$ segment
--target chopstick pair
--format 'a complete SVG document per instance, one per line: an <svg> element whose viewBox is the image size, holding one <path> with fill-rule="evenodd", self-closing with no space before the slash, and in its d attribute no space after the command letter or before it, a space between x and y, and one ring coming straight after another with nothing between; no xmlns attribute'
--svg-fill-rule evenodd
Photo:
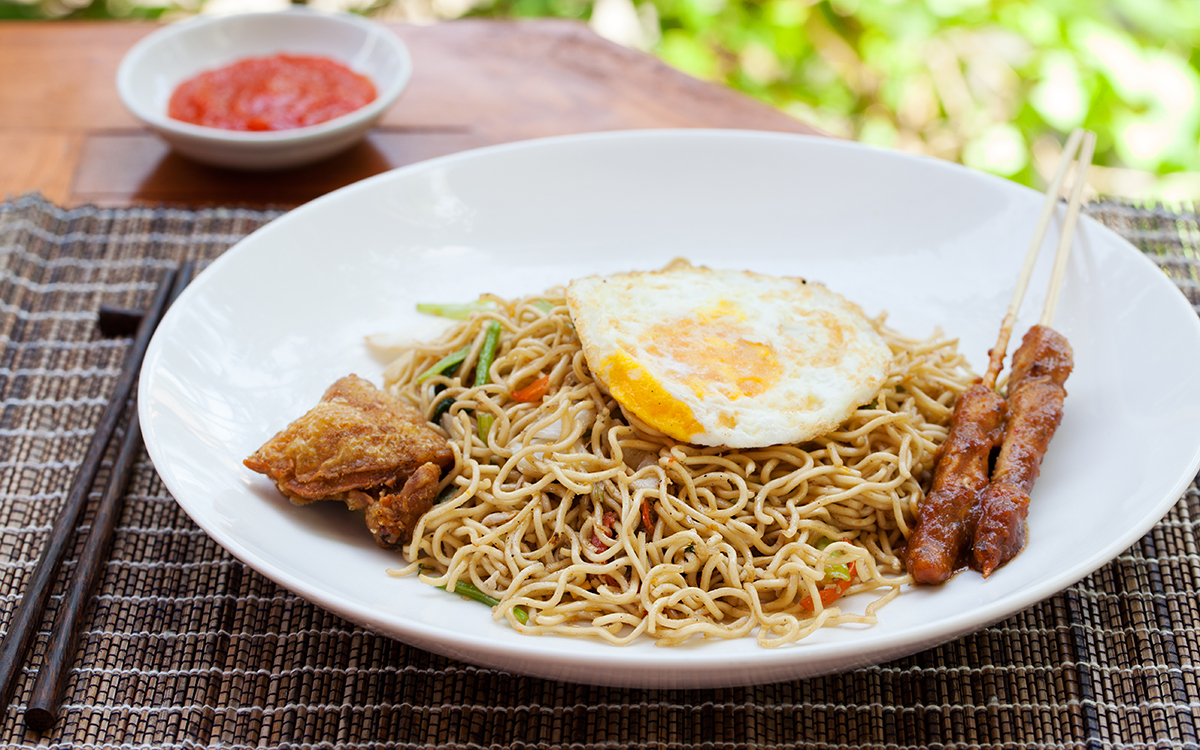
<svg viewBox="0 0 1200 750"><path fill-rule="evenodd" d="M70 492L52 527L37 564L0 645L0 706L8 705L27 652L38 629L60 565L68 550L105 454L133 392L151 336L169 305L178 297L193 275L192 261L166 273L149 308L143 313L113 392L86 453L74 477ZM118 516L133 460L141 444L140 429L135 408L126 428L90 532L54 621L51 636L24 720L29 727L42 732L53 725L78 638L83 613L102 566Z"/></svg>
<svg viewBox="0 0 1200 750"><path fill-rule="evenodd" d="M997 343L989 352L989 367L983 382L989 388L993 388L1002 368L1012 330L1052 217L1058 203L1065 178L1072 164L1076 164L1073 182L1042 315L1039 324L1048 327L1054 317L1077 222L1081 207L1087 172L1093 159L1096 140L1095 133L1078 128L1069 136L1055 174L1046 192L1046 198L1008 309L1002 323Z"/></svg>

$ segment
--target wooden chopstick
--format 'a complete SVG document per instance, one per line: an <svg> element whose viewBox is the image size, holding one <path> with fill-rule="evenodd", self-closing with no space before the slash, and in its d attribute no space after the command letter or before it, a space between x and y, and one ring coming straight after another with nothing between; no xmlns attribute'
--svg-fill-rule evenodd
<svg viewBox="0 0 1200 750"><path fill-rule="evenodd" d="M103 567L116 525L120 517L134 459L142 444L140 426L136 408L136 399L129 399L130 404L134 406L106 486L92 522L91 528L67 587L62 604L57 612L46 649L24 717L26 725L37 731L47 731L54 724L69 670L73 662L84 614ZM168 307L178 297L193 275L193 262L183 263L175 277L167 303Z"/></svg>
<svg viewBox="0 0 1200 750"><path fill-rule="evenodd" d="M1052 323L1062 286L1075 228L1081 208L1083 191L1086 184L1086 177L1093 158L1096 139L1095 134L1089 131L1085 135L1075 173L1072 191L1062 230L1046 299L1039 325L1048 326Z"/></svg>
<svg viewBox="0 0 1200 750"><path fill-rule="evenodd" d="M38 671L31 698L24 714L25 724L36 731L48 731L54 724L69 669L73 661L84 613L100 573L117 521L121 515L122 501L135 457L142 444L138 417L134 409L122 441L119 454L114 464L91 529L56 616L44 657Z"/></svg>
<svg viewBox="0 0 1200 750"><path fill-rule="evenodd" d="M117 427L138 375L151 337L171 299L178 275L175 270L169 270L162 281L150 306L145 313L89 447L75 475L67 498L52 527L35 568L28 580L21 601L13 615L0 647L0 706L8 705L29 646L39 626L60 564L67 552L78 521L87 502L88 493L98 472L109 442Z"/></svg>
<svg viewBox="0 0 1200 750"><path fill-rule="evenodd" d="M995 346L989 352L989 368L984 377L984 386L993 388L1002 369L1010 337L1034 267L1054 212L1059 200L1064 179L1084 137L1084 131L1078 127L1070 134L1051 183L1046 191L1044 203L1021 270Z"/></svg>

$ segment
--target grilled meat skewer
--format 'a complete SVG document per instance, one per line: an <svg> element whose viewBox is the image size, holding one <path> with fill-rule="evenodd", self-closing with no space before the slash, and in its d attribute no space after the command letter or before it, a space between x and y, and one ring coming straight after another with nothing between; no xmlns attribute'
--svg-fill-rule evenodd
<svg viewBox="0 0 1200 750"><path fill-rule="evenodd" d="M1041 459L1062 416L1063 385L1072 368L1071 350L1065 339L1048 327L1054 316L1095 144L1095 134L1078 129L1069 136L1061 161L1053 179L995 346L989 352L989 367L981 382L961 395L952 416L951 429L935 471L932 489L923 503L905 555L908 569L917 583L940 584L953 575L962 558L972 558L986 576L1024 548L1028 493L1039 472ZM1040 323L1029 331L1014 358L1008 402L993 390L1003 364L1012 330L1067 172L1078 150L1079 160ZM989 489L991 450L1002 445L992 482L997 488Z"/></svg>
<svg viewBox="0 0 1200 750"><path fill-rule="evenodd" d="M1003 441L990 484L982 494L973 545L974 563L985 577L1020 552L1025 544L1029 493L1039 474L1041 461L1061 420L1066 393L1064 385L1073 367L1072 349L1064 337L1046 326L1038 325L1028 331L1012 360L1012 373L1008 386L1008 412Z"/></svg>
<svg viewBox="0 0 1200 750"><path fill-rule="evenodd" d="M908 543L906 558L907 569L918 584L939 584L948 579L957 569L960 557L973 539L977 501L988 483L990 452L1001 439L1006 408L1005 401L988 385L980 383L973 386L960 396L952 417L951 429L936 468L932 488L920 508L916 527Z"/></svg>

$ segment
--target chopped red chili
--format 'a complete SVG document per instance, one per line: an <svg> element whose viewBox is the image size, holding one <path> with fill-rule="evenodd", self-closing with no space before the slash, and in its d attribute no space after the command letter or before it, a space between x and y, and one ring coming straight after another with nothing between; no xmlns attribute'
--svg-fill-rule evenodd
<svg viewBox="0 0 1200 750"><path fill-rule="evenodd" d="M648 535L653 533L657 520L653 505L649 498L644 498L642 503L641 510L642 522Z"/></svg>
<svg viewBox="0 0 1200 750"><path fill-rule="evenodd" d="M604 513L599 527L604 529L606 534L611 534L613 526L615 525L617 519L615 514L610 511ZM599 553L608 549L609 545L605 544L594 530L591 540L592 547Z"/></svg>

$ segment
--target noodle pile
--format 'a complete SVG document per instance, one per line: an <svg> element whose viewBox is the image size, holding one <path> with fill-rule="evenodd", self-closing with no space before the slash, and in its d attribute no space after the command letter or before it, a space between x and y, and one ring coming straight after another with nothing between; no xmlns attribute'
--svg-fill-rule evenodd
<svg viewBox="0 0 1200 750"><path fill-rule="evenodd" d="M500 602L493 611L522 633L591 636L619 645L648 634L660 645L679 644L694 636L738 638L754 631L761 646L794 642L827 625L875 622L876 611L909 582L897 551L909 533L956 398L973 380L952 339L910 340L873 321L895 356L890 373L876 400L860 409L837 430L807 443L755 449L703 448L677 442L627 417L591 376L560 288L539 296L510 301L491 296L495 310L473 312L432 344L417 344L387 368L384 386L431 416L447 398L454 402L439 420L456 456L439 503L422 517L405 552L411 563L396 575L420 571L423 582L452 589L466 581ZM503 331L487 385L470 387L489 321L498 321ZM841 577L847 593L878 592L862 614L841 611L836 601L823 605L821 592ZM468 345L471 350L460 366L416 382L439 359ZM528 403L514 400L511 394L548 375L544 396ZM478 423L481 414L495 418L482 441Z"/></svg>

